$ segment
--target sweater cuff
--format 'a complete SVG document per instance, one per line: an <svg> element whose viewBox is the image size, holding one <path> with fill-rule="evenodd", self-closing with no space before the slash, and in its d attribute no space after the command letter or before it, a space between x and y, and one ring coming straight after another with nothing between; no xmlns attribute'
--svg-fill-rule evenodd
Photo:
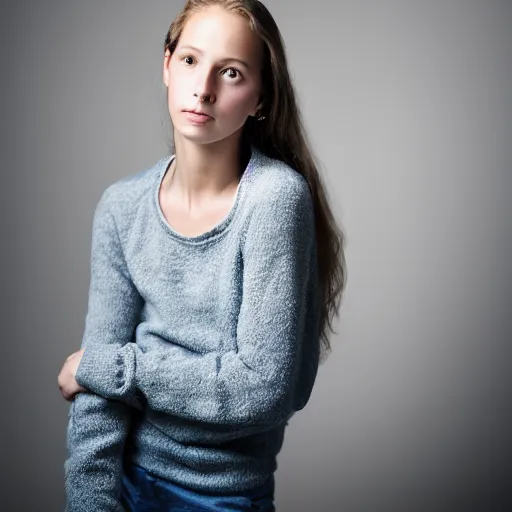
<svg viewBox="0 0 512 512"><path fill-rule="evenodd" d="M129 393L133 380L135 359L133 351L128 345L122 346L115 344L91 344L86 347L76 373L75 379L78 384L96 394L108 399L118 399L126 397Z"/></svg>

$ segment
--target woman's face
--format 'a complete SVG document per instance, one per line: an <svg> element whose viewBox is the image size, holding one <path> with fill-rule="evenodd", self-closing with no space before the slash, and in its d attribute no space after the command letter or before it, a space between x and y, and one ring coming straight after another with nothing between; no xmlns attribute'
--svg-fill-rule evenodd
<svg viewBox="0 0 512 512"><path fill-rule="evenodd" d="M184 137L202 144L216 142L232 135L241 130L249 115L255 115L260 106L259 101L261 90L261 69L263 53L262 43L251 30L247 20L239 15L229 12L218 6L210 6L194 14L187 20L174 53L165 52L163 75L164 82L168 89L168 102L169 112L174 128ZM212 116L207 122L199 123L183 111L199 109ZM205 95L209 95L209 102L199 100Z"/></svg>

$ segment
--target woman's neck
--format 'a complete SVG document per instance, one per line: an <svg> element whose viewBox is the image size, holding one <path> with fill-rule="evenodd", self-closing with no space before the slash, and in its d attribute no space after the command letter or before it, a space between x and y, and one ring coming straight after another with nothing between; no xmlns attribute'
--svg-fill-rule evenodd
<svg viewBox="0 0 512 512"><path fill-rule="evenodd" d="M190 204L198 202L230 192L232 188L237 186L242 172L248 162L248 153L245 148L241 148L238 141L223 140L217 143L207 144L198 144L182 138L175 138L176 156L162 185L163 194L173 193Z"/></svg>

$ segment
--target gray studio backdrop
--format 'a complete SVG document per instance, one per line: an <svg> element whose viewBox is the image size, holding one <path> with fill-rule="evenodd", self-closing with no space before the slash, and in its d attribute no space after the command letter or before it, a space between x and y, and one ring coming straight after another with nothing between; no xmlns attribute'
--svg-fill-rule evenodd
<svg viewBox="0 0 512 512"><path fill-rule="evenodd" d="M512 4L505 1L266 1L283 33L302 110L336 213L347 237L348 283L331 355L321 370L309 405L292 419L278 463L276 501L278 511L367 512L510 511L510 422L511 266L511 92ZM161 78L162 39L183 1L28 1L1 6L2 106L2 251L3 287L2 400L2 511L64 510L63 469L68 406L58 390L56 377L66 357L79 348L86 314L92 217L95 205L107 184L148 167L168 152L169 125Z"/></svg>

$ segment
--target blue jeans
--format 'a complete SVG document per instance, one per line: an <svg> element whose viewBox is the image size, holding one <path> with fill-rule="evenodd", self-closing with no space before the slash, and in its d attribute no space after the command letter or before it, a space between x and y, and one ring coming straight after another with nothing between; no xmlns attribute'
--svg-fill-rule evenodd
<svg viewBox="0 0 512 512"><path fill-rule="evenodd" d="M121 502L127 512L222 512L226 511L253 512L275 512L274 499L275 480L273 475L260 487L246 491L212 494L187 488L175 483L163 480L147 472L144 468L132 463L125 465L122 485Z"/></svg>

